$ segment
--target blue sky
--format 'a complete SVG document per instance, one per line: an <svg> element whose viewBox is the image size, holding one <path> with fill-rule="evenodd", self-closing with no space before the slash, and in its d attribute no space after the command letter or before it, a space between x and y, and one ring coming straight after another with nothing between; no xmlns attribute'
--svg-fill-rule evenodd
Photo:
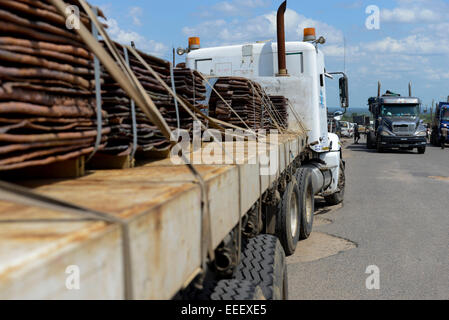
<svg viewBox="0 0 449 320"><path fill-rule="evenodd" d="M326 55L326 62L328 71L344 71L344 39L346 39L346 68L350 81L351 106L355 108L366 107L368 97L377 94L377 81L382 80L384 92L386 88L406 95L408 82L413 81L415 95L422 98L424 105L431 105L432 99L446 100L449 95L449 0L395 0L391 1L337 0L305 1L289 0L286 20L287 40L302 40L302 28L307 27L317 27L317 34L326 36L327 42L322 48ZM202 0L192 1L170 0L90 0L91 4L100 6L108 17L111 36L122 43L134 40L140 49L168 59L172 57L171 48L181 46L186 47L188 36L200 36L203 47L250 42L261 40L275 39L275 12L282 1L256 0ZM379 30L369 30L364 26L368 15L364 12L368 6L374 4L381 9ZM338 106L336 81L328 81L328 106Z"/></svg>

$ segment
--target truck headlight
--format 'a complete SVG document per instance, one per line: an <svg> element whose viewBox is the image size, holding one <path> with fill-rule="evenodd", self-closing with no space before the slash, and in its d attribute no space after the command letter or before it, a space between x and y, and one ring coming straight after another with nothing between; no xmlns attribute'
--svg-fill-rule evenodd
<svg viewBox="0 0 449 320"><path fill-rule="evenodd" d="M415 133L415 136L421 137L425 137L427 136L427 132L425 131L419 131Z"/></svg>
<svg viewBox="0 0 449 320"><path fill-rule="evenodd" d="M381 136L392 136L395 135L391 133L391 132L384 130L381 131Z"/></svg>

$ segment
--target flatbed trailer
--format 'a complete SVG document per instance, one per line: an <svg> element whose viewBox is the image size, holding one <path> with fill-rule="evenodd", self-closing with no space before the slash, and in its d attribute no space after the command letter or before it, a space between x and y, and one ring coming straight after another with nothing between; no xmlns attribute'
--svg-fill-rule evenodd
<svg viewBox="0 0 449 320"><path fill-rule="evenodd" d="M18 183L33 190L39 194L65 201L93 210L104 212L127 221L129 228L129 244L123 242L122 227L118 224L87 220L80 216L4 201L0 202L0 299L172 299L196 277L202 265L202 248L201 189L196 179L185 165L175 165L167 158L131 169L119 170L91 171L85 176L77 179L59 180L24 180ZM279 164L271 176L260 175L261 158L257 155L256 164L228 165L201 165L195 166L206 182L210 209L210 235L213 248L216 249L267 190L278 185L280 178L292 164L301 159L306 151L306 136L301 134L280 136L278 143L272 143L269 149L278 151ZM69 286L71 265L79 269L80 287L74 289ZM125 245L130 249L128 277L125 271ZM246 154L246 150L236 150L236 156ZM133 288L127 294L126 288Z"/></svg>

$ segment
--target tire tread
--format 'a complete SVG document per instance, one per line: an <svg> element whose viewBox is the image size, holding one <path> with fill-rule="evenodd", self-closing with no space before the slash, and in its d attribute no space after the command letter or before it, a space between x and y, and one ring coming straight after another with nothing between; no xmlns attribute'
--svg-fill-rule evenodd
<svg viewBox="0 0 449 320"><path fill-rule="evenodd" d="M281 268L284 273L286 264L285 253L279 241L276 237L269 235L262 235L245 241L244 240L241 257L241 262L237 268L235 274L235 279L242 281L251 281L256 285L261 287L265 297L269 300L280 299L275 291L277 286L281 287L282 285L283 278L276 275L277 269L275 268Z"/></svg>

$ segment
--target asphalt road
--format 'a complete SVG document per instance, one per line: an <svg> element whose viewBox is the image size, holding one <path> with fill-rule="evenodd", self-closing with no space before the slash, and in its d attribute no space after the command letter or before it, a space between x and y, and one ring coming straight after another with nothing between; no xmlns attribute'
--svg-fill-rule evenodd
<svg viewBox="0 0 449 320"><path fill-rule="evenodd" d="M289 284L290 299L449 299L449 151L429 146L426 155L419 155L415 152L395 152L380 154L366 149L364 145L355 146L349 141L344 155L347 163L347 177L346 198L343 206L317 212L313 237L301 243L295 256L288 258ZM367 290L366 280L371 274L366 274L367 266L378 266L380 274L380 289Z"/></svg>

